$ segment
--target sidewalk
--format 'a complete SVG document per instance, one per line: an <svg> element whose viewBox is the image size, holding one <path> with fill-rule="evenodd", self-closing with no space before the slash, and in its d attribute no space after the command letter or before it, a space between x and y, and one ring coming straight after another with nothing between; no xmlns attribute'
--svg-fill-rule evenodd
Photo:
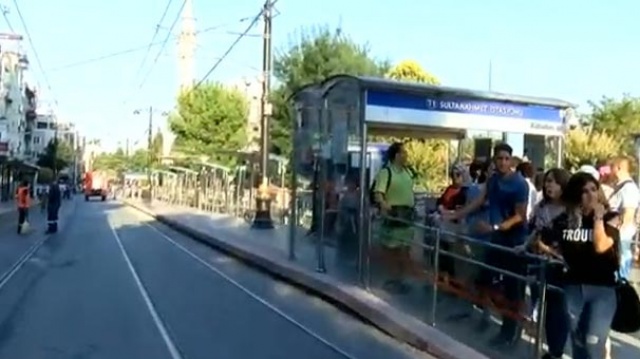
<svg viewBox="0 0 640 359"><path fill-rule="evenodd" d="M398 339L439 358L446 359L484 359L488 357L455 340L451 337L398 309L394 306L371 293L356 286L355 276L332 271L332 275L318 273L314 266L314 251L311 245L298 244L296 261L288 261L286 250L287 228L278 228L273 231L253 232L247 223L240 219L230 216L199 213L192 209L174 207L158 202L147 204L140 201L126 201L127 204L192 237L254 264L269 272L344 305ZM327 265L329 272L335 268L331 248L327 248Z"/></svg>
<svg viewBox="0 0 640 359"><path fill-rule="evenodd" d="M16 206L16 204L14 200L10 200L5 202L0 202L0 216L5 215L3 214L10 213L16 211L17 211ZM37 208L39 205L39 201L36 199L32 199L31 204L31 209Z"/></svg>
<svg viewBox="0 0 640 359"><path fill-rule="evenodd" d="M2 215L8 212L15 210L15 203L12 201L9 201L5 202L0 202L0 215Z"/></svg>
<svg viewBox="0 0 640 359"><path fill-rule="evenodd" d="M45 231L47 223L46 218L46 214L36 210L32 210L29 215L30 229L22 235L18 235L16 229L16 212L14 212L13 202L9 202L10 211L6 212L7 215L0 217L0 283L16 267L23 258L31 252L37 250L46 239ZM75 201L70 201L64 203L60 211L60 230L62 231L68 222L69 218L75 209ZM14 214L13 218L10 214ZM4 209L4 206L0 208Z"/></svg>

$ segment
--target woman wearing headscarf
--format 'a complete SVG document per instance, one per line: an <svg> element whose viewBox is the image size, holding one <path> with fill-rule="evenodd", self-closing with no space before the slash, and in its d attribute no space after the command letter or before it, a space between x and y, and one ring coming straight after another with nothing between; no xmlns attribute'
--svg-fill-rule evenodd
<svg viewBox="0 0 640 359"><path fill-rule="evenodd" d="M468 168L463 164L459 163L452 166L449 173L451 183L443 192L436 202L438 212L445 215L454 211L464 206L467 201L467 192L472 183ZM457 253L462 250L459 238L456 238L455 234L464 234L460 221L455 220L449 221L441 221L440 228L445 232L444 241L441 242L442 249L446 251L454 249ZM457 261L453 258L448 256L440 256L440 269L444 276L444 280L447 284L451 278L454 277L459 280L467 275L462 273L466 271L465 266L461 261ZM460 273L456 273L456 265Z"/></svg>

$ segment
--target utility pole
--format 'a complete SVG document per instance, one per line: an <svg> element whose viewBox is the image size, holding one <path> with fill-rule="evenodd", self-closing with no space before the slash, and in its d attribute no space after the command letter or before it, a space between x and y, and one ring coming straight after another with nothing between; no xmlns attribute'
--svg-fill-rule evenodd
<svg viewBox="0 0 640 359"><path fill-rule="evenodd" d="M59 132L59 125L58 120L56 115L52 113L52 114L54 121L54 130L53 153L53 172L54 178L57 182L58 176L58 152L59 142L58 138Z"/></svg>
<svg viewBox="0 0 640 359"><path fill-rule="evenodd" d="M150 186L151 184L151 172L153 161L153 157L152 153L153 147L153 108L154 107L150 106L148 116L148 124L147 135L148 133L147 142L147 175Z"/></svg>
<svg viewBox="0 0 640 359"><path fill-rule="evenodd" d="M257 229L274 229L274 224L270 214L271 202L268 177L269 151L269 129L271 113L271 105L269 102L272 65L272 24L273 6L277 0L266 0L263 9L263 17L264 27L263 31L262 94L260 106L261 122L260 171L262 179L258 195L256 199L256 213L252 224L252 228Z"/></svg>
<svg viewBox="0 0 640 359"><path fill-rule="evenodd" d="M147 172L147 178L149 182L150 190L151 192L151 179L153 160L153 130L154 114L158 113L162 116L166 116L169 114L166 112L158 112L158 110L153 108L153 106L149 106L146 110L148 113L147 137ZM139 110L141 109L133 111L134 115L138 115L142 114L145 110ZM128 138L127 140L127 149L128 147Z"/></svg>

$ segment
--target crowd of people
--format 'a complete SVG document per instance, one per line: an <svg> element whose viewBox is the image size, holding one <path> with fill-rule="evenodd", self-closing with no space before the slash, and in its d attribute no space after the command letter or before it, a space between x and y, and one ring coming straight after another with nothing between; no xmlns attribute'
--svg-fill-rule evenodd
<svg viewBox="0 0 640 359"><path fill-rule="evenodd" d="M510 145L503 143L494 146L492 161L476 161L468 165L454 165L450 171L451 183L438 200L435 212L441 229L464 228L464 235L475 240L462 246L466 256L506 272L525 275L531 266L523 254L530 253L532 258L548 258L550 264L545 275L546 282L560 290L546 290L545 333L548 350L544 359L561 358L569 341L573 359L591 359L610 358L609 334L616 310L616 286L622 278L629 278L634 264L638 259L637 235L640 192L630 173L631 159L619 157L595 164L585 164L573 173L561 168L555 168L539 173L531 163L515 159ZM378 174L372 188L373 199L385 218L380 231L382 245L391 261L391 277L385 284L386 290L404 294L409 288L404 281L407 269L402 265L410 262L410 233L402 233L410 230L414 205L412 172L406 167L406 154L400 142L389 147L388 164ZM476 266L474 270L454 259L441 255L439 269L452 277L465 277L479 292L483 288L499 286L505 299L515 307L510 310L535 312L538 306L539 291L537 286L530 286L530 308L522 308L527 291L523 281ZM521 321L505 314L499 334L490 341L493 346L510 346L519 343L523 329ZM458 252L454 241L442 241L443 249ZM488 327L489 313L484 309L479 326ZM499 245L503 250L491 250Z"/></svg>

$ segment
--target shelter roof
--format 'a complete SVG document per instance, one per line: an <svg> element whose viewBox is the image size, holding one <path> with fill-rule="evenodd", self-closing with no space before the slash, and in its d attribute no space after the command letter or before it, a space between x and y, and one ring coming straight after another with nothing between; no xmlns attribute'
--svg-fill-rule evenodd
<svg viewBox="0 0 640 359"><path fill-rule="evenodd" d="M486 91L465 89L445 86L434 85L376 77L360 76L341 74L327 78L323 82L307 85L299 89L292 97L298 96L304 93L317 92L323 97L330 93L333 88L342 83L349 82L355 82L360 89L365 90L375 90L396 92L430 96L443 94L482 100L489 100L521 104L545 106L559 108L576 108L575 104L563 100L552 98L517 95Z"/></svg>

